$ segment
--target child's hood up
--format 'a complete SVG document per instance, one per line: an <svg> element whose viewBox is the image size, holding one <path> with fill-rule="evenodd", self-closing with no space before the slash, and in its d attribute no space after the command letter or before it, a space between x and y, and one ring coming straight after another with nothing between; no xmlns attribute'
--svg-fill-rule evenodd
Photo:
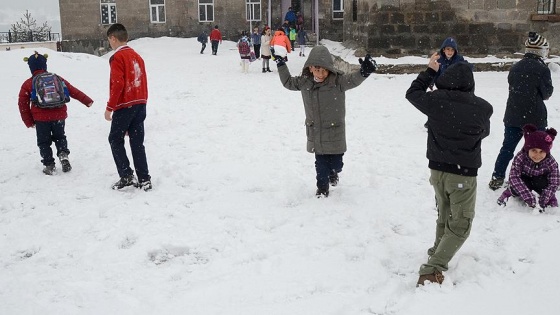
<svg viewBox="0 0 560 315"><path fill-rule="evenodd" d="M337 70L334 66L334 62L332 56L328 50L325 46L315 46L311 51L308 58L305 63L303 69L304 73L309 66L318 66L326 69L333 73L343 74L343 71Z"/></svg>

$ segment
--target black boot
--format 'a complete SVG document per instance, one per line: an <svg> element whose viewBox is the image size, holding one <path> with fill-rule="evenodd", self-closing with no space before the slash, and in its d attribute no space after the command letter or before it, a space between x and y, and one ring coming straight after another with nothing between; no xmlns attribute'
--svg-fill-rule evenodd
<svg viewBox="0 0 560 315"><path fill-rule="evenodd" d="M264 68L262 68L262 73L266 73L266 69Z"/></svg>
<svg viewBox="0 0 560 315"><path fill-rule="evenodd" d="M268 72L273 72L270 70L271 69L267 67L266 70Z"/></svg>

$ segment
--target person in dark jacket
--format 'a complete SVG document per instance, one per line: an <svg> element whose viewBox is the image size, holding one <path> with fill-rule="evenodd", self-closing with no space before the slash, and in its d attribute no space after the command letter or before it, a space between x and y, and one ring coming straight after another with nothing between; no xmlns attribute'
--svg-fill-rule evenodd
<svg viewBox="0 0 560 315"><path fill-rule="evenodd" d="M444 73L449 66L457 62L464 61L463 56L459 54L458 46L456 40L451 37L447 37L443 42L440 48L439 52L440 58L439 56L438 62L440 65L439 70L436 75L432 84L431 88L435 83L437 88L436 82L440 75Z"/></svg>
<svg viewBox="0 0 560 315"><path fill-rule="evenodd" d="M198 36L197 41L201 43L202 47L201 48L200 54L204 54L203 53L206 47L206 45L208 41L208 36L206 32L207 31L202 31L202 33Z"/></svg>
<svg viewBox="0 0 560 315"><path fill-rule="evenodd" d="M333 59L327 48L323 46L316 46L311 51L304 65L301 75L292 77L282 57L275 56L280 79L285 88L294 91L301 91L306 117L305 122L307 138L307 151L315 154L316 182L317 186L316 197L329 197L329 185L336 186L339 181L338 173L342 171L343 163L343 155L347 148L345 132L345 92L360 85L372 73L376 70L376 64L369 54L365 56L365 60L359 59L362 68L346 74L335 68Z"/></svg>
<svg viewBox="0 0 560 315"><path fill-rule="evenodd" d="M68 116L66 104L56 108L41 108L31 101L31 97L33 88L33 77L38 75L47 71L47 54L40 54L36 52L29 57L24 59L28 64L32 77L27 79L22 85L19 93L18 104L21 117L27 128L35 128L37 139L37 145L40 151L41 161L44 166L43 173L47 175L52 175L55 171L55 162L51 146L54 141L63 172L69 172L72 168L69 161L68 156L70 152L65 131L65 121ZM61 78L67 87L70 96L88 107L92 106L93 100L81 91L73 86L67 81Z"/></svg>
<svg viewBox="0 0 560 315"><path fill-rule="evenodd" d="M260 59L261 58L261 54L260 50L261 46L261 35L259 31L259 27L255 27L253 30L253 32L251 35L251 44L252 42L254 52L257 59Z"/></svg>
<svg viewBox="0 0 560 315"><path fill-rule="evenodd" d="M525 42L526 50L523 58L512 66L508 75L509 93L504 119L504 138L502 146L496 160L491 180L489 184L490 189L495 190L502 187L508 165L513 157L516 148L523 135L522 127L527 124L535 124L539 130L544 130L548 124L547 119L547 109L544 102L552 96L553 88L550 71L543 59L548 56L549 44L545 38L534 32L530 32L529 36Z"/></svg>
<svg viewBox="0 0 560 315"><path fill-rule="evenodd" d="M436 75L441 65L437 62L439 54L434 52L430 59L427 70L420 73L406 92L406 98L419 110L428 117L427 157L431 175L429 180L434 189L437 201L438 217L436 224L436 236L434 244L428 251L429 260L420 267L417 286L424 285L425 281L441 284L444 280L443 271L447 271L449 262L469 236L474 217L477 185L477 173L482 164L481 157L481 142L490 132L490 118L494 110L488 102L474 94L475 84L471 65L463 61L452 65L438 78L438 90L426 91Z"/></svg>

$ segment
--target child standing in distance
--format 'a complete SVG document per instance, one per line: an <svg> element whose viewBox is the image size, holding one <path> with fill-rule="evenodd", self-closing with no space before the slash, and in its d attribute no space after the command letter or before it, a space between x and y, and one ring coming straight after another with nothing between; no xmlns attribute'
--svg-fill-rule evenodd
<svg viewBox="0 0 560 315"><path fill-rule="evenodd" d="M144 121L146 117L146 107L148 95L147 78L143 59L131 48L127 45L128 35L126 28L121 24L116 23L110 26L107 32L107 36L110 46L115 52L109 61L110 65L110 92L105 114L105 119L111 122L111 129L108 139L120 179L112 185L112 189L119 189L133 185L146 191L152 189L151 178L149 174L144 144ZM124 137L128 134L135 170L138 177L137 181L130 166L129 160L126 153Z"/></svg>
<svg viewBox="0 0 560 315"><path fill-rule="evenodd" d="M262 71L263 73L268 72L272 72L270 69L269 62L271 58L270 40L272 39L270 27L266 26L263 31L263 33L261 37L261 49L262 67Z"/></svg>
<svg viewBox="0 0 560 315"><path fill-rule="evenodd" d="M306 43L309 39L307 35L307 32L302 28L298 31L297 36L297 41L300 48L299 56L305 57L305 47Z"/></svg>
<svg viewBox="0 0 560 315"><path fill-rule="evenodd" d="M433 82L430 86L431 87L436 84L437 78L443 74L449 66L455 63L460 61L464 61L464 57L459 54L458 47L456 40L451 37L447 37L443 42L440 48L439 53L440 57L437 61L439 64L439 71L437 72Z"/></svg>
<svg viewBox="0 0 560 315"><path fill-rule="evenodd" d="M67 172L71 170L71 166L68 157L70 153L67 143L67 139L65 133L65 119L68 117L66 104L56 108L40 108L35 104L31 102L31 98L33 87L33 77L38 75L47 71L47 54L43 55L36 52L29 57L24 59L28 64L32 77L23 82L19 93L18 104L22 120L27 128L36 128L37 142L40 151L41 161L44 166L43 173L47 175L52 175L55 170L55 161L51 147L53 141L57 150L57 155L61 163L63 172ZM94 101L88 96L73 86L67 81L61 78L66 85L71 97L76 99L90 108Z"/></svg>
<svg viewBox="0 0 560 315"><path fill-rule="evenodd" d="M307 138L307 151L315 154L316 182L317 186L316 197L329 197L329 185L336 186L339 180L338 173L342 171L343 163L343 154L347 150L345 132L345 92L360 85L370 74L376 70L376 62L367 54L365 60L359 59L362 68L347 75L335 68L333 59L327 48L323 46L316 46L311 51L300 76L291 76L290 71L281 57L274 56L277 63L280 80L285 88L295 91L301 91L306 117L305 121Z"/></svg>
<svg viewBox="0 0 560 315"><path fill-rule="evenodd" d="M558 164L550 152L554 138L557 134L556 130L552 128L547 129L544 131L539 131L535 125L527 124L523 128L525 143L521 151L517 153L512 163L509 175L509 186L502 194L497 201L499 205L506 205L508 198L512 196L521 198L527 206L537 209L542 213L546 207L557 207L558 203L555 194L560 184L560 178ZM539 195L538 202L532 192L533 191Z"/></svg>
<svg viewBox="0 0 560 315"><path fill-rule="evenodd" d="M296 27L291 26L289 29L289 38L292 49L293 51L295 48L295 44L297 37L297 32L295 28Z"/></svg>
<svg viewBox="0 0 560 315"><path fill-rule="evenodd" d="M261 35L259 32L259 27L255 27L253 30L253 32L251 35L251 44L252 42L254 52L257 59L258 59L262 58L260 57L261 51L260 52L261 46Z"/></svg>

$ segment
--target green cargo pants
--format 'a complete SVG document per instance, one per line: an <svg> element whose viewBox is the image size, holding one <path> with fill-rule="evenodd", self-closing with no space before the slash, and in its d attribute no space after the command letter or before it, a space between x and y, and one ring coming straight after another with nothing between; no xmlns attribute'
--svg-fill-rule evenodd
<svg viewBox="0 0 560 315"><path fill-rule="evenodd" d="M447 271L449 262L467 239L470 233L472 223L475 213L476 194L477 188L477 178L473 177L463 176L439 171L431 170L430 183L434 189L436 197L438 212L438 218L436 222L436 235L434 246L428 250L429 257L428 262L420 266L419 275L431 274L437 271Z"/></svg>

